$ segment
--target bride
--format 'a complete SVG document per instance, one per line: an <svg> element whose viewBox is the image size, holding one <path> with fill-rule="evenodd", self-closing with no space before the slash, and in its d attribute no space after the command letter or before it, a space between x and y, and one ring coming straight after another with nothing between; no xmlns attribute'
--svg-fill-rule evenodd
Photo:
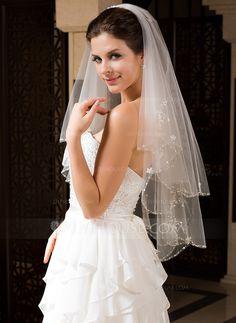
<svg viewBox="0 0 236 323"><path fill-rule="evenodd" d="M67 144L64 155L62 173L70 184L70 206L61 225L49 237L45 252L44 262L47 263L51 257L45 277L46 288L39 306L44 315L43 323L169 323L168 309L170 305L162 286L168 276L160 262L173 258L190 244L203 248L206 247L198 196L209 194L204 167L188 114L178 86L168 52L156 21L146 10L130 4L123 4L107 8L89 24L86 35L87 43L79 73L72 92L63 125L60 139ZM142 218L133 213L141 192ZM147 233L157 240L157 244L155 249Z"/></svg>

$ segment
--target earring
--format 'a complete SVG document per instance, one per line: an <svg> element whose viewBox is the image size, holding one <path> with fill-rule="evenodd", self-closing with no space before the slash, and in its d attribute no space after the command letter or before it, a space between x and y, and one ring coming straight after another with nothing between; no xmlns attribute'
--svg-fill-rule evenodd
<svg viewBox="0 0 236 323"><path fill-rule="evenodd" d="M144 63L143 65L142 63L141 68L144 69L145 67Z"/></svg>

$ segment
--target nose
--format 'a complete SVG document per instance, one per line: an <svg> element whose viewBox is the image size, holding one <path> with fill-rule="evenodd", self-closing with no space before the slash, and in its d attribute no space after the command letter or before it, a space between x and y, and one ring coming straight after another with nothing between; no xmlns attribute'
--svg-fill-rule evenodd
<svg viewBox="0 0 236 323"><path fill-rule="evenodd" d="M110 63L107 61L103 61L100 66L101 68L100 72L102 73L100 74L106 75L111 73L112 71L112 69Z"/></svg>

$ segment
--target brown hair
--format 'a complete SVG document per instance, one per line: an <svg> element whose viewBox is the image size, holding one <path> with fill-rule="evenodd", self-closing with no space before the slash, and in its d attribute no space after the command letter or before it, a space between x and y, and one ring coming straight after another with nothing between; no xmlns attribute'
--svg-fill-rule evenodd
<svg viewBox="0 0 236 323"><path fill-rule="evenodd" d="M106 32L119 39L124 40L127 46L136 54L140 54L143 50L143 44L142 29L140 24L135 14L134 14L129 10L122 8L116 7L114 8L109 8L100 13L98 16L89 23L86 34L86 39L91 43L91 39L99 35L104 32Z"/></svg>

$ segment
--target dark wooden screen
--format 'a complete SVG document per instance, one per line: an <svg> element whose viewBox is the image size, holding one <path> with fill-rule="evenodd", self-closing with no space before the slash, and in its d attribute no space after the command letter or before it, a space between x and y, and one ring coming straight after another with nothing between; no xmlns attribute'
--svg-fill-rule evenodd
<svg viewBox="0 0 236 323"><path fill-rule="evenodd" d="M151 2L150 7L157 18L170 51L180 87L190 115L206 168L211 193L210 197L201 198L201 205L207 242L207 249L199 249L191 246L173 260L164 263L168 273L186 275L211 279L218 279L226 274L227 256L227 232L228 210L228 174L229 152L230 70L230 45L222 39L222 16L218 16L207 8L201 5L201 1L177 0L160 0Z"/></svg>
<svg viewBox="0 0 236 323"><path fill-rule="evenodd" d="M1 196L0 230L1 235L0 256L0 322L9 323L23 323L41 322L42 316L37 306L43 292L44 284L42 280L46 267L42 261L46 240L50 233L54 222L64 217L66 206L66 189L63 178L60 174L63 145L58 145L59 131L65 110L66 98L65 94L67 69L66 65L67 41L66 36L55 27L54 9L54 1L31 0L20 1L0 1L1 7L1 128Z"/></svg>
<svg viewBox="0 0 236 323"><path fill-rule="evenodd" d="M207 241L207 249L203 251L195 248L189 248L173 262L172 268L175 272L186 273L190 272L195 275L213 279L222 277L226 272L227 250L228 192L229 135L229 62L229 45L222 40L222 16L208 16L203 19L176 19L175 23L176 43L176 72L196 134L205 164L211 193L211 197L201 198L201 204Z"/></svg>

